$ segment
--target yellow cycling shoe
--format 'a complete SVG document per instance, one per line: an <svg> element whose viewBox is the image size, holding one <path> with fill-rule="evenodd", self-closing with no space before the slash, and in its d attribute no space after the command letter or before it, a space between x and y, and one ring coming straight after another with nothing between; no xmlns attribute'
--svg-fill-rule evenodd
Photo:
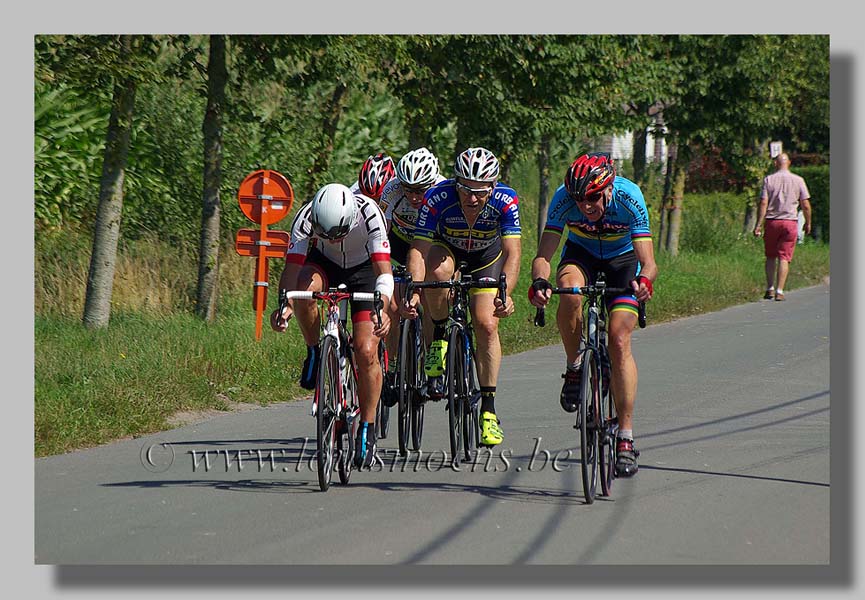
<svg viewBox="0 0 865 600"><path fill-rule="evenodd" d="M425 373L429 377L437 377L444 374L445 360L448 344L447 340L434 340L431 344L426 356L424 367Z"/></svg>
<svg viewBox="0 0 865 600"><path fill-rule="evenodd" d="M484 446L492 446L500 444L503 440L503 432L499 424L498 418L494 413L486 411L481 414L481 435L480 444Z"/></svg>

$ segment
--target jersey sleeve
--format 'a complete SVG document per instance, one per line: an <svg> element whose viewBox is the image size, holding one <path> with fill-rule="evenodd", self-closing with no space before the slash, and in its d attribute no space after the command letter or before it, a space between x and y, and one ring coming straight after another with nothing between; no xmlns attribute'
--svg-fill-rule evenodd
<svg viewBox="0 0 865 600"><path fill-rule="evenodd" d="M413 235L414 239L419 239L434 240L438 226L439 208L447 197L445 193L436 193L436 188L434 187L427 191L424 197L424 201L418 211L418 215Z"/></svg>
<svg viewBox="0 0 865 600"><path fill-rule="evenodd" d="M501 237L504 239L511 238L521 238L521 228L519 212L519 202L517 194L514 192L506 195L503 199L502 214L500 224Z"/></svg>
<svg viewBox="0 0 865 600"><path fill-rule="evenodd" d="M388 182L383 190L378 204L384 213L386 221L392 221L394 209L399 199L401 187L398 179L395 178Z"/></svg>
<svg viewBox="0 0 865 600"><path fill-rule="evenodd" d="M311 203L308 203L298 211L293 222L290 234L290 240L288 248L286 252L286 263L302 264L305 262L312 236L311 211Z"/></svg>
<svg viewBox="0 0 865 600"><path fill-rule="evenodd" d="M384 214L376 202L361 195L359 201L361 226L366 228L367 236L367 251L372 262L390 261L390 245L388 240L386 224Z"/></svg>
<svg viewBox="0 0 865 600"><path fill-rule="evenodd" d="M648 240L651 241L651 235L648 210L642 193L637 185L631 184L621 191L623 192L617 197L627 209L630 214L630 235L632 241Z"/></svg>
<svg viewBox="0 0 865 600"><path fill-rule="evenodd" d="M553 232L561 235L565 228L567 214L573 204L566 192L564 186L560 186L554 194L550 202L547 212L547 217L544 232Z"/></svg>

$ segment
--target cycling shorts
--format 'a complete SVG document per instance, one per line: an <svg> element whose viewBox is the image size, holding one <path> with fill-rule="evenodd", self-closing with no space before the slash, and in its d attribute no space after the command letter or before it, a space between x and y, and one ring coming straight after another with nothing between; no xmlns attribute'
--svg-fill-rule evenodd
<svg viewBox="0 0 865 600"><path fill-rule="evenodd" d="M344 283L347 287L347 292L374 292L376 281L376 277L370 260L353 267L343 268L324 256L317 248L312 248L308 254L303 268L310 267L316 270L321 276L324 282L324 291ZM372 320L373 302L369 301L360 301L350 300L350 306L352 322L367 321Z"/></svg>
<svg viewBox="0 0 865 600"><path fill-rule="evenodd" d="M607 259L598 258L579 245L566 241L557 269L557 275L564 266L572 264L581 270L587 285L595 282L598 274L603 272L606 286L618 288L624 287L631 288L631 283L639 272L640 266L633 250L624 254ZM621 311L627 311L638 315L638 302L634 294L627 294L608 298L607 303L608 312Z"/></svg>

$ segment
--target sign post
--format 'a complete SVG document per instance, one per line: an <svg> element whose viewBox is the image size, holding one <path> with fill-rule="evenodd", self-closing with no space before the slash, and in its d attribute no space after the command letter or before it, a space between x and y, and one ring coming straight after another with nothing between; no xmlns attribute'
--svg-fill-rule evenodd
<svg viewBox="0 0 865 600"><path fill-rule="evenodd" d="M260 230L252 229L242 229L237 232L235 247L239 255L257 257L253 290L253 307L256 312L256 339L261 340L263 315L267 303L267 292L269 276L268 258L283 258L288 247L290 236L286 231L268 230L268 225L274 224L283 218L290 212L294 198L293 190L288 180L280 173L270 170L258 170L248 175L239 186L238 199L242 211L247 218L261 226Z"/></svg>

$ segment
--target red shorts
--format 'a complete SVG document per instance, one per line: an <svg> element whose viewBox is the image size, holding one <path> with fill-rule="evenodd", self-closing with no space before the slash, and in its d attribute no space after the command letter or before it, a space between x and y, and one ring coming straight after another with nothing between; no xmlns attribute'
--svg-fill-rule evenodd
<svg viewBox="0 0 865 600"><path fill-rule="evenodd" d="M792 259L798 235L798 224L797 220L789 220L775 219L773 220L766 220L764 226L764 242L765 256L768 258L778 258L790 262Z"/></svg>

